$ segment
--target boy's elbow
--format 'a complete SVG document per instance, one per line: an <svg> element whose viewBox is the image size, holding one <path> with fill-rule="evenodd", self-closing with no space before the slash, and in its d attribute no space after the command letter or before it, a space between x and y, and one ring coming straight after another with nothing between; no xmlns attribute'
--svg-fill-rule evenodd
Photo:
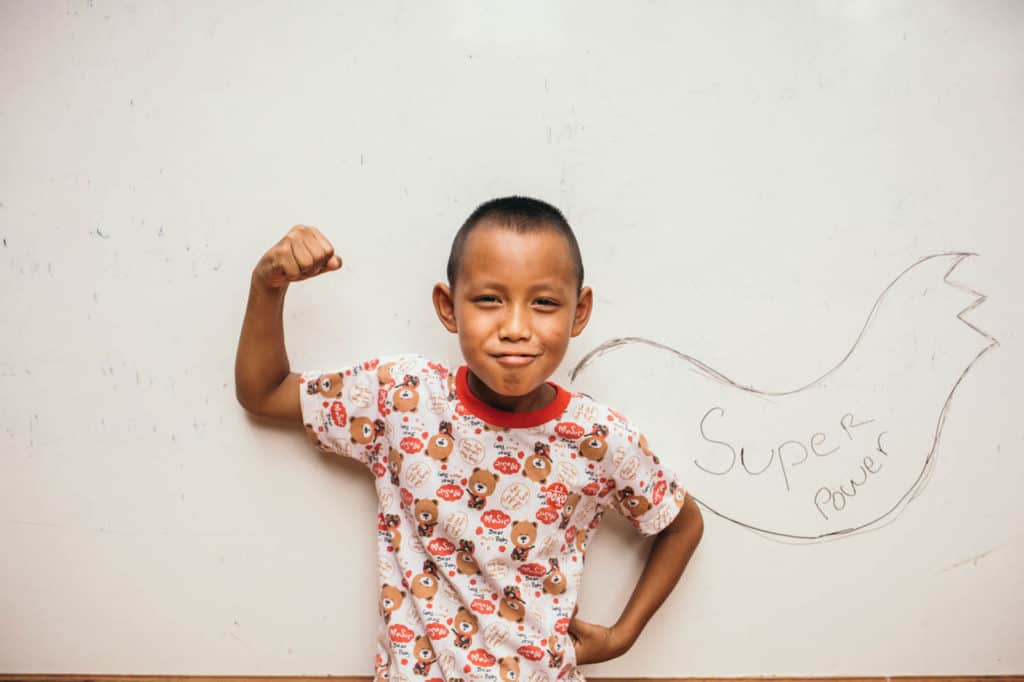
<svg viewBox="0 0 1024 682"><path fill-rule="evenodd" d="M246 391L240 390L236 385L236 398L239 404L245 411L251 415L259 417L265 416L264 407L266 400L265 396L258 396L250 391Z"/></svg>
<svg viewBox="0 0 1024 682"><path fill-rule="evenodd" d="M247 413L258 416L255 410L251 406L251 402L248 402L243 396L236 394L236 397L239 404Z"/></svg>
<svg viewBox="0 0 1024 682"><path fill-rule="evenodd" d="M254 402L249 394L243 391L237 382L235 388L236 399L240 406L250 413L255 414L253 407Z"/></svg>

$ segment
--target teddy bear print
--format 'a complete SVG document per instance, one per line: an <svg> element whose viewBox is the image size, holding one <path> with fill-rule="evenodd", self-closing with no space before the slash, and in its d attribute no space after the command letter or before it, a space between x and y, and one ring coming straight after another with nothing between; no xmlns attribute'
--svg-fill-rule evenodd
<svg viewBox="0 0 1024 682"><path fill-rule="evenodd" d="M453 450L454 440L452 434L452 426L450 422L442 421L439 426L439 432L431 437L426 448L427 455L433 459L442 462L446 462Z"/></svg>
<svg viewBox="0 0 1024 682"><path fill-rule="evenodd" d="M407 375L403 378L403 382L396 387L392 402L395 410L402 412L413 412L417 411L419 402L419 394L416 388L419 384L418 377Z"/></svg>
<svg viewBox="0 0 1024 682"><path fill-rule="evenodd" d="M591 433L585 435L580 445L580 453L587 459L597 462L603 459L607 450L607 443L608 429L606 425L594 424Z"/></svg>
<svg viewBox="0 0 1024 682"><path fill-rule="evenodd" d="M436 525L438 521L438 503L436 499L426 499L414 498L414 511L417 522L417 532L420 537L432 537Z"/></svg>
<svg viewBox="0 0 1024 682"><path fill-rule="evenodd" d="M428 636L424 635L416 638L414 648L414 657L417 661L414 667L414 673L419 675L426 676L429 672L431 666L437 659Z"/></svg>
<svg viewBox="0 0 1024 682"><path fill-rule="evenodd" d="M387 514L384 518L384 523L387 529L385 535L393 551L399 552L401 543L401 533L398 529L401 523L399 515L395 514Z"/></svg>
<svg viewBox="0 0 1024 682"><path fill-rule="evenodd" d="M514 523L511 529L510 538L514 548L511 553L511 559L517 561L525 561L528 557L529 551L535 546L535 542L537 535L537 523L529 521L523 520Z"/></svg>
<svg viewBox="0 0 1024 682"><path fill-rule="evenodd" d="M552 633L548 638L548 646L547 651L549 658L549 668L559 668L562 666L565 652L566 642L564 637L556 633Z"/></svg>
<svg viewBox="0 0 1024 682"><path fill-rule="evenodd" d="M350 433L352 442L365 445L370 443L385 432L385 424L383 420L377 419L372 421L366 417L350 417Z"/></svg>
<svg viewBox="0 0 1024 682"><path fill-rule="evenodd" d="M473 540L461 539L459 543L458 551L456 555L456 562L458 573L465 575L475 575L481 573L478 563L473 553L475 546Z"/></svg>
<svg viewBox="0 0 1024 682"><path fill-rule="evenodd" d="M543 484L550 473L552 465L549 448L547 444L538 441L535 445L534 454L527 459L524 465L523 474L532 481Z"/></svg>
<svg viewBox="0 0 1024 682"><path fill-rule="evenodd" d="M380 598L380 610L383 615L385 623L389 623L392 613L398 610L404 601L406 591L400 589L385 582L382 587Z"/></svg>
<svg viewBox="0 0 1024 682"><path fill-rule="evenodd" d="M682 508L685 498L685 492L683 488L679 486L676 480L672 480L669 485L670 492L677 507Z"/></svg>
<svg viewBox="0 0 1024 682"><path fill-rule="evenodd" d="M381 386L388 386L394 383L394 378L392 374L392 369L396 363L394 362L389 362L377 367L376 374L378 381Z"/></svg>
<svg viewBox="0 0 1024 682"><path fill-rule="evenodd" d="M390 657L386 659L385 659L378 654L376 660L374 682L390 682L390 674L389 670L390 666Z"/></svg>
<svg viewBox="0 0 1024 682"><path fill-rule="evenodd" d="M574 511L580 499L580 493L571 493L568 497L561 511L561 521L559 525L559 528L564 530L568 525Z"/></svg>
<svg viewBox="0 0 1024 682"><path fill-rule="evenodd" d="M520 670L518 656L507 656L499 659L499 669L500 679L504 682L518 682Z"/></svg>
<svg viewBox="0 0 1024 682"><path fill-rule="evenodd" d="M588 529L582 528L577 530L575 538L575 545L578 551L582 554L586 552Z"/></svg>
<svg viewBox="0 0 1024 682"><path fill-rule="evenodd" d="M565 575L560 571L558 559L552 556L549 560L549 569L544 578L542 585L544 593L556 595L563 593L567 587Z"/></svg>
<svg viewBox="0 0 1024 682"><path fill-rule="evenodd" d="M652 459L655 464L659 464L660 462L659 458L649 449L648 442L646 437L642 432L639 437L638 445L640 449L644 452L644 454L652 458Z"/></svg>
<svg viewBox="0 0 1024 682"><path fill-rule="evenodd" d="M635 519L641 516L651 508L651 504L644 495L636 495L632 487L627 486L615 492L621 507L633 518Z"/></svg>
<svg viewBox="0 0 1024 682"><path fill-rule="evenodd" d="M412 594L417 597L423 599L432 599L438 590L437 565L430 559L424 560L424 570L413 577L411 587Z"/></svg>
<svg viewBox="0 0 1024 682"><path fill-rule="evenodd" d="M343 375L339 373L328 373L320 376L315 380L307 383L306 390L309 395L313 395L319 393L322 397L329 398L337 398L341 395L343 386Z"/></svg>
<svg viewBox="0 0 1024 682"><path fill-rule="evenodd" d="M455 645L461 648L468 648L471 643L472 636L478 632L479 628L478 620L475 615L463 606L460 606L454 620L452 628Z"/></svg>
<svg viewBox="0 0 1024 682"><path fill-rule="evenodd" d="M388 456L388 469L390 473L390 480L393 485L398 486L400 482L399 476L401 471L404 456L402 452L394 448L390 448Z"/></svg>
<svg viewBox="0 0 1024 682"><path fill-rule="evenodd" d="M469 495L468 504L469 508L476 509L483 509L486 504L486 498L494 492L500 476L488 470L474 467L473 472L470 477L466 490Z"/></svg>
<svg viewBox="0 0 1024 682"><path fill-rule="evenodd" d="M504 588L503 592L503 596L499 604L499 614L508 620L516 622L522 622L525 616L525 606L519 588L515 586L509 585Z"/></svg>

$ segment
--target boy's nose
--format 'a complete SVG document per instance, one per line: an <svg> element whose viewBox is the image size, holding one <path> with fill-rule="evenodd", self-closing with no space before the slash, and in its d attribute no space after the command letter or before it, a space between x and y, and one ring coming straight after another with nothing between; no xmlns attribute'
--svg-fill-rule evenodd
<svg viewBox="0 0 1024 682"><path fill-rule="evenodd" d="M513 305L508 310L506 314L502 319L499 334L502 339L515 340L529 339L531 335L530 333L527 313L522 307Z"/></svg>

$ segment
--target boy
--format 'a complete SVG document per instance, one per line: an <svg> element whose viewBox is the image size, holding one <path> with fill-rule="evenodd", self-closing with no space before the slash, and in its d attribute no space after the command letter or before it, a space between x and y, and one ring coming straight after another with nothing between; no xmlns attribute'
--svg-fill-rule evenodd
<svg viewBox="0 0 1024 682"><path fill-rule="evenodd" d="M281 314L287 284L342 267L328 240L315 227L295 226L255 267L236 362L237 399L252 413L301 421L316 447L363 462L373 473L378 494L379 622L375 679L576 680L585 680L576 666L625 654L677 581L703 533L701 514L674 474L650 450L645 437L624 416L582 394L574 394L547 380L562 361L570 338L581 334L589 319L594 294L584 285L582 260L571 228L557 209L533 198L507 197L483 203L466 221L453 241L445 283L436 284L432 298L441 324L458 338L465 365L451 369L413 354L382 357L329 372L290 372L283 341ZM607 628L574 617L586 548L608 506L622 513L642 534L657 536L638 584L617 623Z"/></svg>

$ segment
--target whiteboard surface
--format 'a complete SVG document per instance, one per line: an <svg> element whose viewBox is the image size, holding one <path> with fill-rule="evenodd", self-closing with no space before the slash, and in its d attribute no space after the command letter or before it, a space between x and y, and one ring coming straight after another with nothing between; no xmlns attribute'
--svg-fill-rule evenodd
<svg viewBox="0 0 1024 682"><path fill-rule="evenodd" d="M554 380L619 407L652 433L652 448L681 472L704 510L705 536L678 586L625 658L583 668L588 676L1005 674L1024 671L1021 378L1021 177L1024 158L1024 5L1012 2L854 3L403 3L122 3L91 1L0 4L0 288L3 304L0 488L0 671L30 673L277 675L371 674L374 490L365 470L312 449L301 428L249 418L234 399L233 364L251 271L260 255L296 223L317 225L345 259L343 270L291 287L284 312L292 370L328 369L385 353L415 351L457 364L457 345L437 322L428 298L457 227L482 200L512 194L536 196L558 205L577 231L597 305ZM579 617L611 625L627 601L650 545L624 522L610 516L589 557ZM841 425L844 413L877 418L871 437L906 460L896 483L874 477L825 522L807 496L856 474L878 442L854 444ZM776 466L813 447L851 442L828 469L819 458L790 467L793 508L776 469L772 481L732 468L735 479L693 469L724 470L723 448L699 437L699 421L717 406L717 441ZM659 400L631 392L612 362L629 351L646 358ZM569 372L602 343L621 338L645 339L601 356L570 381ZM922 278L883 307L883 292L916 262Z"/></svg>

